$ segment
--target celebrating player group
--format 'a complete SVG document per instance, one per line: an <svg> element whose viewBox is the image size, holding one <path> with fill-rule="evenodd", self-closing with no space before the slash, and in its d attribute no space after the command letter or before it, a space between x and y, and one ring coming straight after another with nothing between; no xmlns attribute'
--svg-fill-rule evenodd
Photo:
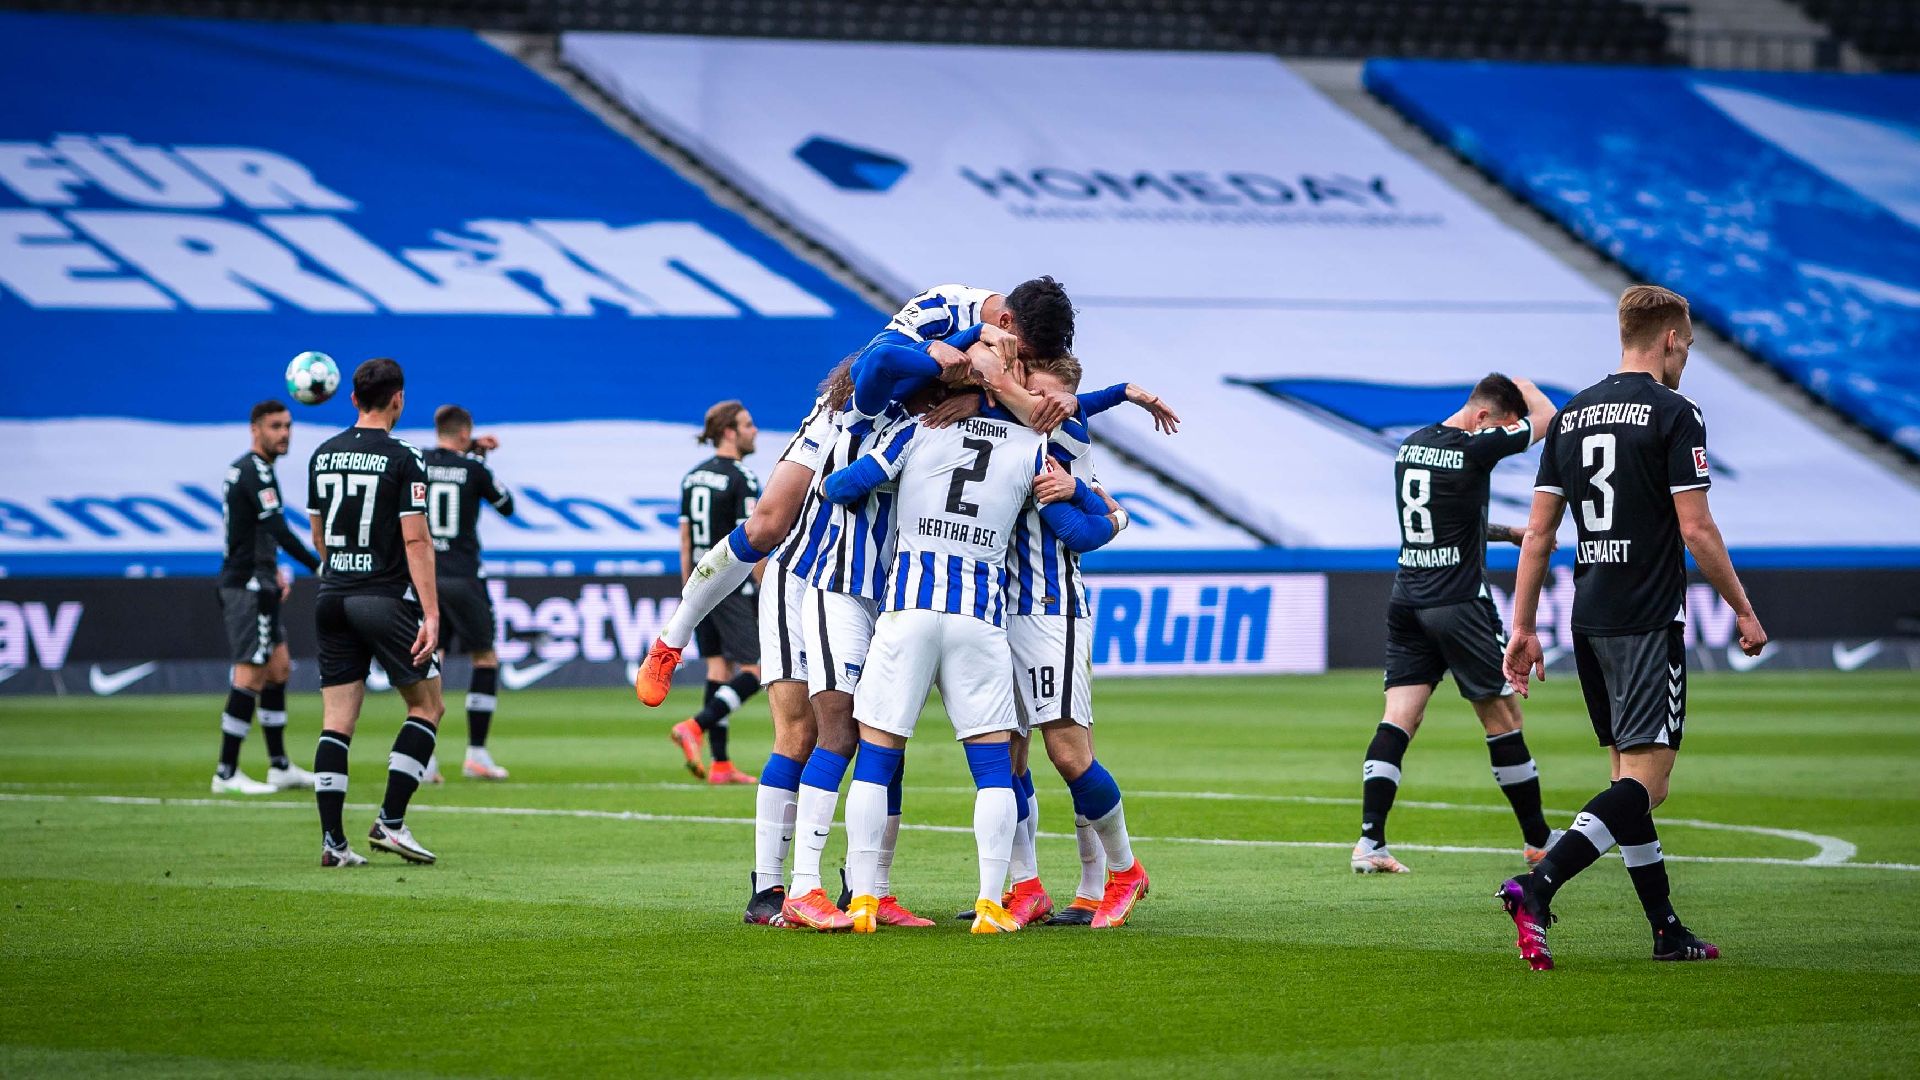
<svg viewBox="0 0 1920 1080"><path fill-rule="evenodd" d="M911 299L871 341L832 369L763 486L742 460L754 452L759 428L738 399L712 406L699 438L714 451L681 481L681 599L638 669L634 689L648 707L664 702L685 649L697 639L707 672L705 703L669 735L695 777L757 788L748 924L858 933L934 924L902 903L891 872L900 835L907 747L936 685L974 780L978 899L962 916L977 934L1010 933L1035 924L1120 928L1149 891L1148 875L1133 851L1118 782L1094 755L1090 611L1078 559L1128 528L1128 514L1098 483L1088 427L1099 413L1132 402L1171 435L1181 420L1159 397L1130 382L1082 393L1072 304L1058 282L1042 276L1005 293L952 283ZM1387 621L1384 713L1363 756L1361 834L1348 859L1355 873L1409 874L1388 846L1387 825L1410 743L1448 672L1483 726L1493 777L1514 810L1526 872L1497 889L1527 965L1546 970L1554 894L1617 844L1649 922L1655 960L1706 960L1720 954L1675 914L1652 811L1664 801L1685 727L1685 553L1736 615L1740 648L1755 656L1767 641L1707 506L1711 469L1701 408L1678 392L1693 336L1687 301L1664 288L1633 286L1619 300L1620 368L1559 406L1527 379L1488 374L1454 414L1405 437L1392 475L1402 543ZM213 791L241 795L312 786L321 817L323 866L361 866L342 825L348 754L373 660L407 704L369 844L417 863L436 860L403 821L416 787L435 780L443 622L472 660L466 778L504 779L485 744L497 693L491 604L481 575L476 523L482 503L514 512L464 409L446 405L435 414L437 448L425 455L390 434L405 404L404 374L393 360L373 359L353 373L357 424L323 443L308 467L313 554L285 525L272 463L288 449L289 415L277 401L254 407L251 450L228 469L227 546L220 596L235 663ZM1535 615L1556 532L1569 506L1577 525L1571 651L1594 732L1611 757L1611 782L1562 830L1549 825L1518 702L1547 671ZM289 761L283 742L288 657L278 608L289 582L274 566L279 548L322 575L316 615L324 726L310 773ZM1035 844L1041 804L1028 765L1035 732L1072 802L1081 862L1071 901L1058 908L1042 883ZM1499 462L1543 442L1531 515L1523 526L1488 523L1489 475ZM773 750L756 778L729 758L728 715L763 688L773 717ZM1521 545L1509 635L1483 576L1488 541ZM257 706L269 746L266 784L239 771L239 752ZM830 894L821 861L837 815L846 831L846 862Z"/></svg>

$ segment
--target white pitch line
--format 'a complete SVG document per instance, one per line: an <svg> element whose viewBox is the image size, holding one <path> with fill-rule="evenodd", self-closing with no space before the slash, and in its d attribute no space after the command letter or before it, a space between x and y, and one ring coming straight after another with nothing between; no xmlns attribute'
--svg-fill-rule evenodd
<svg viewBox="0 0 1920 1080"><path fill-rule="evenodd" d="M676 815L587 809L441 805L412 806L410 813L543 817L660 823L755 825L755 819L704 815ZM311 803L280 801L238 801L217 799L98 795L70 795L0 792L0 801L27 802L79 802L105 805L311 811ZM1346 850L1350 846L1341 842L1219 838L1134 836L1135 842L1278 849ZM1874 869L1920 873L1920 864L1831 862L1759 857L1696 856L1669 856L1669 861L1684 862ZM1438 853L1513 856L1512 848L1406 844L1396 846L1399 850ZM972 835L971 827L923 824L903 824L902 829L924 832ZM1062 840L1075 839L1073 834L1047 833L1038 836ZM378 809L374 804L354 804L351 809L363 811Z"/></svg>

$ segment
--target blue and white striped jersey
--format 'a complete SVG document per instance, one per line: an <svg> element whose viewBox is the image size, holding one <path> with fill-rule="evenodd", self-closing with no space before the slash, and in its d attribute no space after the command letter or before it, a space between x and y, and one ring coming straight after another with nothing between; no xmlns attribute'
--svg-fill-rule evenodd
<svg viewBox="0 0 1920 1080"><path fill-rule="evenodd" d="M817 589L879 600L895 550L895 489L887 484L849 507L822 501L813 528L818 537L810 556L793 570ZM845 424L823 460L819 476L830 475L837 467L858 460L867 450L886 447L895 434L914 423L899 403L890 403L882 415L869 421Z"/></svg>
<svg viewBox="0 0 1920 1080"><path fill-rule="evenodd" d="M780 461L795 461L822 476L831 469L822 469L822 464L840 432L846 412L830 408L826 397L820 397L781 455ZM791 569L793 563L803 557L816 513L826 503L817 496L817 482L811 488L794 525L769 556L781 566Z"/></svg>
<svg viewBox="0 0 1920 1080"><path fill-rule="evenodd" d="M1070 551L1044 519L1037 505L1029 505L1022 511L1014 527L1008 558L1007 610L1014 615L1067 615L1086 618L1091 614L1076 552ZM1070 474L1090 485L1097 484L1089 453L1064 463Z"/></svg>
<svg viewBox="0 0 1920 1080"><path fill-rule="evenodd" d="M880 604L881 610L920 609L976 617L998 626L1003 624L1009 538L1021 511L1031 503L1032 481L1044 465L1045 437L1007 419L973 418L943 429L926 429L915 423L901 428L873 455L888 477L896 480L897 550Z"/></svg>
<svg viewBox="0 0 1920 1080"><path fill-rule="evenodd" d="M986 301L997 291L950 283L935 286L909 300L889 323L887 329L906 335L916 341L943 340L982 321L982 310Z"/></svg>

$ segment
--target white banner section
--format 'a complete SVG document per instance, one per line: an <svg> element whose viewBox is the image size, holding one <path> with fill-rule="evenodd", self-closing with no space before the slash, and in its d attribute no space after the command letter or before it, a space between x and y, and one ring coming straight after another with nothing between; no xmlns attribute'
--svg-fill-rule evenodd
<svg viewBox="0 0 1920 1080"><path fill-rule="evenodd" d="M1195 674L1317 673L1326 670L1327 578L1320 574L1271 574L1267 575L1088 575L1093 617L1092 663L1095 673L1104 676Z"/></svg>
<svg viewBox="0 0 1920 1080"><path fill-rule="evenodd" d="M1137 409L1096 419L1094 429L1280 543L1337 548L1391 548L1400 540L1392 495L1392 451L1405 431L1446 418L1478 378L1493 369L1535 379L1561 399L1607 375L1618 363L1614 300L1328 100L1271 57L566 34L568 63L903 298L933 284L955 281L1004 290L1041 273L1064 282L1080 311L1077 345L1092 387L1127 378L1164 393L1187 421L1177 438L1157 438ZM1920 491L1733 375L1697 350L1682 388L1703 407L1716 468L1715 515L1736 547L1920 544ZM1497 472L1494 519L1523 520L1535 458L1531 455Z"/></svg>
<svg viewBox="0 0 1920 1080"><path fill-rule="evenodd" d="M0 569L20 555L92 560L85 572L115 575L143 559L204 554L208 561L196 572L213 573L224 546L221 500L226 469L249 447L247 425L193 425L119 419L0 421ZM476 431L497 434L502 444L489 463L516 498L514 518L483 509L480 529L488 565L496 572L572 574L677 573L680 478L711 453L695 443L695 426L631 421L488 425L482 417ZM1148 474L1105 454L1096 462L1103 485L1131 512L1133 524L1113 543L1117 550L1250 548L1255 541ZM297 422L290 454L276 463L280 486L296 532L305 540L306 466L312 450L333 431ZM744 462L765 480L791 433L763 429L757 451ZM434 445L431 431L402 429L399 435L422 449Z"/></svg>

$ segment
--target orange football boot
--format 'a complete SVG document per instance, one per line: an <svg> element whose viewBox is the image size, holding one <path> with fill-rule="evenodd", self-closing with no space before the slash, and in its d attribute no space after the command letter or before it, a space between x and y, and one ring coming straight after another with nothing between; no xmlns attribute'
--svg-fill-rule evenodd
<svg viewBox="0 0 1920 1080"><path fill-rule="evenodd" d="M757 777L740 770L730 761L719 761L712 764L707 780L710 785L750 785L757 784Z"/></svg>
<svg viewBox="0 0 1920 1080"><path fill-rule="evenodd" d="M658 707L668 695L674 674L681 661L682 649L669 647L663 641L656 639L637 671L635 681L636 695L642 703L650 707Z"/></svg>
<svg viewBox="0 0 1920 1080"><path fill-rule="evenodd" d="M707 771L702 754L702 746L704 735L696 721L690 718L672 726L669 731L669 739L679 747L685 756L687 769L695 778L703 778L707 776Z"/></svg>
<svg viewBox="0 0 1920 1080"><path fill-rule="evenodd" d="M876 914L879 925L893 927L930 927L935 925L934 921L917 915L902 905L895 896L890 894L879 899Z"/></svg>
<svg viewBox="0 0 1920 1080"><path fill-rule="evenodd" d="M823 932L836 932L851 930L854 924L852 918L833 903L822 888L816 888L801 896L787 898L782 909L782 916L789 926L811 929Z"/></svg>
<svg viewBox="0 0 1920 1080"><path fill-rule="evenodd" d="M1021 927L1037 923L1045 923L1054 906L1038 877L1014 883L1012 889L1003 897L1002 904Z"/></svg>
<svg viewBox="0 0 1920 1080"><path fill-rule="evenodd" d="M1092 928L1116 928L1124 925L1135 903L1149 892L1149 879L1137 857L1132 866L1125 871L1109 872L1103 897L1091 923Z"/></svg>

